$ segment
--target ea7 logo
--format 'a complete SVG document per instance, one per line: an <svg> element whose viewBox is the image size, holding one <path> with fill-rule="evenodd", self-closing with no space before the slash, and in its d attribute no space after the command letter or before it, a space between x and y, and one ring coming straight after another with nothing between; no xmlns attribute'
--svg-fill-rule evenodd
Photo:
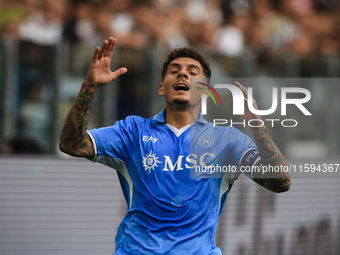
<svg viewBox="0 0 340 255"><path fill-rule="evenodd" d="M146 142L151 141L154 143L158 140L158 138L154 138L151 136L143 136L142 141Z"/></svg>

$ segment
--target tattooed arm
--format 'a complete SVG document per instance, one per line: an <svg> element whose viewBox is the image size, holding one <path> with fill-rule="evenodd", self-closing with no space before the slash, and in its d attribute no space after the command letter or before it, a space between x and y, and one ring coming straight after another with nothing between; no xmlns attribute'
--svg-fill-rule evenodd
<svg viewBox="0 0 340 255"><path fill-rule="evenodd" d="M282 154L270 136L265 126L264 125L260 127L252 127L251 129L257 146L259 151L260 156L260 160L257 164L258 169L269 166L273 167L277 167L280 171L272 173L273 172L268 172L264 174L260 173L253 172L252 175L253 180L257 183L271 191L276 192L284 192L289 190L291 182L290 176L288 172L283 171L283 167L286 166L286 162ZM247 121L251 119L261 120L261 117L250 112L247 104L248 96L247 89L239 83L237 81L236 84L242 91L244 95L245 101L245 114L241 117ZM255 109L258 109L256 101L253 98L253 105Z"/></svg>
<svg viewBox="0 0 340 255"><path fill-rule="evenodd" d="M107 84L126 72L127 68L121 68L112 73L110 68L111 60L117 40L111 37L104 42L101 48L97 47L94 53L87 75L86 80L83 84L76 100L66 118L59 140L59 147L61 151L72 156L91 158L94 156L94 150L92 142L87 132L87 124L89 111L95 95L98 89L102 86Z"/></svg>
<svg viewBox="0 0 340 255"><path fill-rule="evenodd" d="M284 192L289 190L291 181L290 177L288 172L283 171L283 167L286 166L286 162L282 154L270 136L265 126L257 128L252 128L252 132L254 136L255 142L258 148L260 156L260 161L256 164L259 168L268 166L277 167L281 171L275 172L269 172L264 174L260 173L253 173L253 180L257 183L266 188L274 192Z"/></svg>

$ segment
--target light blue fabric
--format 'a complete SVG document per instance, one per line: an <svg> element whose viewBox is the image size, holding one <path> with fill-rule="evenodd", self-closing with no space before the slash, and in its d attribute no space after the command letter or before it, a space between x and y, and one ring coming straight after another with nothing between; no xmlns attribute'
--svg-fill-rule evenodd
<svg viewBox="0 0 340 255"><path fill-rule="evenodd" d="M227 194L240 173L227 173L219 174L203 173L195 174L196 169L205 165L238 165L243 154L248 150L256 147L250 138L235 128L229 127L214 127L200 116L197 122L177 137L173 131L165 124L165 110L150 119L131 116L109 127L89 131L94 143L96 154L93 160L112 167L117 170L121 185L128 207L128 212L120 224L116 238L116 254L196 254L209 255L222 254L220 249L215 246L215 235L218 219L223 207Z"/></svg>

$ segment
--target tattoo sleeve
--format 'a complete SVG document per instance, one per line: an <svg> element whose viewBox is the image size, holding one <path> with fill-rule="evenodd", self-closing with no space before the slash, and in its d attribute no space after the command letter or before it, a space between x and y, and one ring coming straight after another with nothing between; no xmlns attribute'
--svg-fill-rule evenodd
<svg viewBox="0 0 340 255"><path fill-rule="evenodd" d="M262 127L263 128L256 128L252 129L256 145L257 145L261 159L257 165L262 170L265 166L268 169L276 167L280 171L261 171L258 173L253 173L253 178L255 182L268 189L274 192L283 192L289 190L291 180L288 172L283 170L286 165L286 162L282 154L270 136L266 128Z"/></svg>
<svg viewBox="0 0 340 255"><path fill-rule="evenodd" d="M59 144L60 150L72 156L81 157L92 158L94 155L94 151L91 139L87 133L88 117L89 110L94 99L95 91L89 89L84 83L74 104L68 114L65 121L59 140Z"/></svg>

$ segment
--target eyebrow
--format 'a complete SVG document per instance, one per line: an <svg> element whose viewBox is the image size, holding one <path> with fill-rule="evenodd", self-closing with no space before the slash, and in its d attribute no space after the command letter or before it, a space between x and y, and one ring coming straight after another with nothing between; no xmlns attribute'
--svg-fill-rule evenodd
<svg viewBox="0 0 340 255"><path fill-rule="evenodd" d="M193 69L193 68L195 69L199 69L197 70L204 71L197 65L193 64L189 64L188 67L188 69ZM183 66L177 63L171 63L168 67L168 69L172 67L180 68Z"/></svg>

